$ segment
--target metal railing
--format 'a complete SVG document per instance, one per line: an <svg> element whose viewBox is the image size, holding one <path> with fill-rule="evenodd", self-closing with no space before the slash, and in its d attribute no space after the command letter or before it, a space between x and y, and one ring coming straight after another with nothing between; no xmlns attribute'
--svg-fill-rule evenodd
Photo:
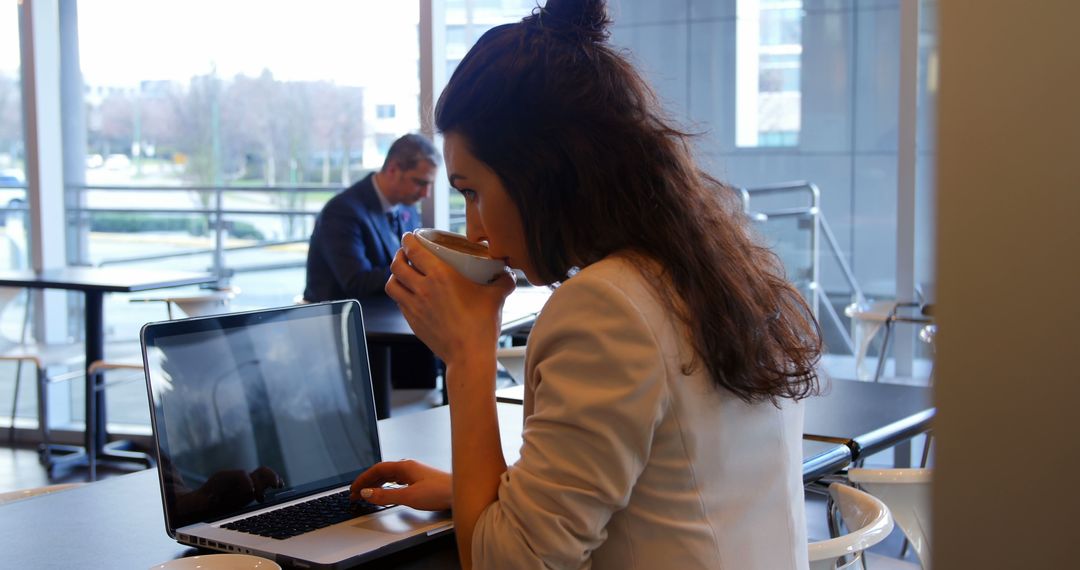
<svg viewBox="0 0 1080 570"><path fill-rule="evenodd" d="M295 208L261 209L225 207L225 193L277 193L305 197L312 194L337 193L341 186L268 186L246 187L222 186L81 185L68 187L80 193L93 191L128 192L204 193L203 207L187 208L92 207L83 206L66 209L78 224L89 225L89 217L96 213L204 215L213 234L214 247L202 247L173 252L106 259L99 262L100 266L204 255L212 255L212 272L223 282L235 273L304 267L304 261L294 261L257 264L241 267L228 267L225 262L225 253L307 243L309 236L305 235L251 244L227 246L226 239L230 226L227 220L232 216L287 216L314 218L318 213L318 209ZM854 343L840 316L824 294L821 282L821 254L823 241L851 291L854 301L864 303L866 298L820 206L820 192L816 185L802 180L749 188L734 188L747 215L757 223L786 218L810 220L809 242L810 266L805 285L809 295L808 303L818 319L823 312L836 327L848 349L855 353ZM763 198L778 195L802 195L806 203L794 207L754 210L753 204ZM24 206L0 207L0 211L26 211Z"/></svg>
<svg viewBox="0 0 1080 570"><path fill-rule="evenodd" d="M809 240L810 270L806 285L810 296L808 302L816 318L820 320L821 308L835 326L847 348L855 355L856 349L850 333L833 305L823 293L821 281L821 243L823 238L830 254L837 264L856 302L865 304L865 297L852 269L820 207L820 191L815 184L803 181L796 181L744 189L744 204L748 213L756 222L763 223L773 219L794 218L810 220ZM784 194L805 195L806 205L761 211L751 211L752 199Z"/></svg>
<svg viewBox="0 0 1080 570"><path fill-rule="evenodd" d="M89 225L91 215L98 213L141 214L176 214L205 216L208 227L213 234L214 246L209 248L195 248L169 253L106 259L99 262L100 266L211 254L212 260L211 271L222 283L236 272L250 272L303 267L303 261L260 264L241 267L226 267L225 254L229 252L262 249L284 245L307 243L308 235L251 244L227 246L226 239L230 226L228 218L234 216L284 216L312 218L318 215L323 203L318 203L319 209L298 209L294 207L274 209L225 208L224 194L265 193L289 194L304 197L311 194L336 193L342 190L340 186L259 186L253 187L209 186L101 185L71 185L67 188L83 194L90 191L189 193L202 193L204 207L180 208L97 207L82 206L67 208L68 215L81 225Z"/></svg>

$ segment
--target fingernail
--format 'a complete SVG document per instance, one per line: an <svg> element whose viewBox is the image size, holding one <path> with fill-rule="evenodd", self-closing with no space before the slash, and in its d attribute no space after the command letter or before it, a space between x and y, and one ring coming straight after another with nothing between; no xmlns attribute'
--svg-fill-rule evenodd
<svg viewBox="0 0 1080 570"><path fill-rule="evenodd" d="M365 488L360 491L361 498L362 497L366 499L370 498L373 494L373 490L369 488Z"/></svg>

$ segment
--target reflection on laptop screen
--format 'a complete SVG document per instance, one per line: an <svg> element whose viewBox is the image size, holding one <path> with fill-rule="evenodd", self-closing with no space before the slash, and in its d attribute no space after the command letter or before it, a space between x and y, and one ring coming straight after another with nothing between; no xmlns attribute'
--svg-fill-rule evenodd
<svg viewBox="0 0 1080 570"><path fill-rule="evenodd" d="M170 521L178 526L257 509L317 489L327 489L344 484L380 459L367 358L358 303L340 302L149 325L144 330L148 377L161 460L166 508L174 515Z"/></svg>

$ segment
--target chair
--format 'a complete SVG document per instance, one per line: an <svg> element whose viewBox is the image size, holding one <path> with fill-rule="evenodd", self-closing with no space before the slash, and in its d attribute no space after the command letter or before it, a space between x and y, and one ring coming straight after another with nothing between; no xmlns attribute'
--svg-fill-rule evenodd
<svg viewBox="0 0 1080 570"><path fill-rule="evenodd" d="M30 313L29 304L29 290L7 287L0 287L0 313L25 291L27 305L23 315L19 341L8 341L9 345L0 354L0 362L14 362L16 366L9 426L8 443L14 446L15 430L15 422L24 364L29 363L33 364L38 391L38 408L39 428L43 442L48 442L48 426L45 420L47 407L45 390L49 381L46 372L46 365L62 364L70 368L81 366L81 352L78 346L70 344L58 345L47 345L28 341L27 336Z"/></svg>
<svg viewBox="0 0 1080 570"><path fill-rule="evenodd" d="M231 301L241 291L238 287L230 286L220 289L209 290L206 294L190 296L131 299L130 302L165 302L169 321L178 318L207 316L221 313L226 311ZM94 384L98 390L104 390L112 386L135 379L142 379L144 368L142 361L118 361L96 360L88 366L85 373L90 376L104 376L107 372L124 370L141 372L136 376L116 382L99 382L95 379ZM96 458L91 454L88 467L90 480L96 479ZM76 373L47 380L49 382L68 380L82 375ZM136 460L146 462L148 467L152 467L152 459L139 459L133 455ZM178 309L179 317L173 310L174 305Z"/></svg>
<svg viewBox="0 0 1080 570"><path fill-rule="evenodd" d="M830 497L839 510L845 526L849 529L848 534L826 540L810 543L808 547L811 570L846 570L855 568L861 561L863 551L885 539L893 529L894 524L888 508L882 501L867 493L841 483L834 483L829 486Z"/></svg>
<svg viewBox="0 0 1080 570"><path fill-rule="evenodd" d="M47 415L48 386L55 383L72 380L87 375L93 377L104 376L107 372L125 370L142 372L144 368L141 360L132 361L120 360L98 360L91 363L84 370L80 368L67 373L49 377L44 374L41 362L36 362L39 371L38 378L39 413L42 443L42 463L47 466L52 465L50 450L54 447L50 442ZM169 319L217 314L226 310L230 302L239 292L239 288L230 287L219 290L214 290L206 294L191 296L131 299L131 302L165 302ZM143 374L116 382L100 382L95 378L93 383L97 390L104 390L111 386L136 378L141 379ZM91 481L96 479L96 455L89 454L88 476ZM133 459L152 467L152 458L132 455ZM173 310L174 305L179 310L179 317ZM87 394L86 398L93 398L94 394Z"/></svg>
<svg viewBox="0 0 1080 570"><path fill-rule="evenodd" d="M845 315L852 319L853 337L856 347L855 360L856 378L862 380L868 380L872 377L864 368L864 362L869 351L870 345L881 329L886 326L897 305L896 301L874 301L868 304L853 303L844 309ZM882 347L880 360L884 361L885 347Z"/></svg>
<svg viewBox="0 0 1080 570"><path fill-rule="evenodd" d="M868 304L852 304L845 308L845 314L852 319L853 335L856 345L855 361L857 379L866 380L872 378L863 367L870 345L880 330L884 330L878 360L872 379L877 383L883 375L896 322L923 325L919 333L919 339L928 344L932 343L936 328L932 316L932 305L913 302L877 301ZM919 309L919 314L913 315L904 309Z"/></svg>
<svg viewBox="0 0 1080 570"><path fill-rule="evenodd" d="M880 500L888 507L895 521L915 551L924 570L930 568L930 556L928 539L931 527L930 512L930 486L933 472L929 469L849 469L848 480Z"/></svg>
<svg viewBox="0 0 1080 570"><path fill-rule="evenodd" d="M15 359L17 365L13 393L14 391L9 426L9 445L14 443L14 428L23 361L22 359ZM24 290L12 287L0 287L0 315L11 304L13 303ZM5 343L9 343L18 347L25 344L29 318L29 310L24 311L20 339L17 341L9 341L5 339ZM6 354L10 346L4 348Z"/></svg>
<svg viewBox="0 0 1080 570"><path fill-rule="evenodd" d="M204 316L226 312L231 301L240 293L240 288L233 286L229 286L219 289L210 289L204 294L189 296L177 296L131 299L130 302L165 302L169 321L178 318ZM174 316L174 306L181 312L180 317Z"/></svg>
<svg viewBox="0 0 1080 570"><path fill-rule="evenodd" d="M853 319L853 324L856 328L856 339L858 343L856 359L856 369L860 379L866 379L861 369L870 342L880 329L885 328L877 365L872 380L878 382L883 374L895 323L904 323L921 325L917 335L919 340L929 346L932 353L936 350L935 340L938 326L934 323L934 303L879 301L866 306L854 304L845 309L845 313ZM933 433L927 431L921 457L920 467L925 468L928 464L933 441ZM928 386L933 386L935 365L932 361L927 381ZM901 314L902 309L918 309L917 314ZM924 297L927 288L925 285L919 297ZM932 290L927 296L932 299ZM861 460L855 463L861 466Z"/></svg>
<svg viewBox="0 0 1080 570"><path fill-rule="evenodd" d="M165 302L167 311L168 319L207 316L226 312L230 303L240 292L239 287L229 286L219 289L214 289L205 294L191 296L148 298L131 299L130 302ZM144 371L142 360L135 362L98 360L90 364L87 368L87 373L91 375L99 375L109 371L121 370ZM179 317L173 310L174 305L179 310ZM102 384L101 390L114 384Z"/></svg>
<svg viewBox="0 0 1080 570"><path fill-rule="evenodd" d="M63 484L57 484L0 493L0 505L30 498L42 495L63 491L82 486L85 483L65 483Z"/></svg>

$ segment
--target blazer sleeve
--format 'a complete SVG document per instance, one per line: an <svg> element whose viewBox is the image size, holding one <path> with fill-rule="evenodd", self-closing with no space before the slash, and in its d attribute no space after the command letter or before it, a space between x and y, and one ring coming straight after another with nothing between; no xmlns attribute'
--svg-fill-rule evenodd
<svg viewBox="0 0 1080 570"><path fill-rule="evenodd" d="M472 551L475 568L588 568L591 554L607 537L606 527L613 514L628 505L631 492L648 459L654 433L669 402L663 356L655 336L632 300L612 283L581 274L563 284L549 302L532 333L528 346L531 380L535 382L534 411L525 421L520 459L503 474L496 501L484 511L474 532Z"/></svg>
<svg viewBox="0 0 1080 570"><path fill-rule="evenodd" d="M339 286L352 298L360 298L382 293L390 274L389 266L376 266L371 259L379 260L377 251L368 251L369 247L365 242L364 230L368 222L354 215L328 212L322 223L324 257Z"/></svg>

